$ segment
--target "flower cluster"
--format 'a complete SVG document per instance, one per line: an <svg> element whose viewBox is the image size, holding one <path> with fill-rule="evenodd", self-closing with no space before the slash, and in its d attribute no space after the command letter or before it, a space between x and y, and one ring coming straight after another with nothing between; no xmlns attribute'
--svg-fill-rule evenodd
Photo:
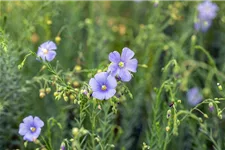
<svg viewBox="0 0 225 150"><path fill-rule="evenodd" d="M132 76L131 72L136 72L138 62L137 59L133 58L132 60L133 55L134 57L134 52L128 48L126 47L124 48L123 48L121 56L120 55L117 51L111 52L109 55L109 59L111 62L111 63L108 68L108 71L106 72L97 73L94 77L90 79L89 84L90 85L93 92L92 95L93 97L98 99L101 100L108 99L115 95L116 91L115 89L117 85L117 83L115 77L120 80L124 82L127 82L131 80Z"/></svg>
<svg viewBox="0 0 225 150"><path fill-rule="evenodd" d="M196 21L194 26L197 31L207 32L206 31L208 30L212 23L212 21L216 16L216 14L218 10L218 6L214 3L213 3L208 0L204 1L204 2L199 4L197 10L198 8L198 17L197 21Z"/></svg>

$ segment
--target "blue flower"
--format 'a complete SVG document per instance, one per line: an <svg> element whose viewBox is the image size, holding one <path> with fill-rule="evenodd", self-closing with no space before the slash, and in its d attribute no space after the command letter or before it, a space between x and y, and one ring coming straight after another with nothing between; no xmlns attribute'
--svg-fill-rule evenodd
<svg viewBox="0 0 225 150"><path fill-rule="evenodd" d="M195 88L191 88L187 93L187 99L189 104L193 106L194 106L201 102L203 98L203 97L200 92L198 88L196 86Z"/></svg>
<svg viewBox="0 0 225 150"><path fill-rule="evenodd" d="M23 123L20 123L19 129L19 133L21 136L25 136L23 138L24 140L32 142L33 141L37 139L40 134L41 130L41 126L42 127L44 126L44 122L38 117L34 117L34 118L31 116L29 116L23 119Z"/></svg>
<svg viewBox="0 0 225 150"><path fill-rule="evenodd" d="M199 17L199 19L204 20L211 20L215 18L216 16L216 14L218 10L218 6L214 3L213 3L208 0L207 0L203 2L198 5Z"/></svg>
<svg viewBox="0 0 225 150"><path fill-rule="evenodd" d="M197 22L195 22L194 26L196 31L199 31L206 32L209 28L211 26L212 22L211 20L202 20L198 19Z"/></svg>
<svg viewBox="0 0 225 150"><path fill-rule="evenodd" d="M51 61L55 58L56 54L55 50L57 49L57 48L55 43L51 41L48 41L44 43L39 46L37 54L38 57L42 57L40 58L44 61L48 60L46 61Z"/></svg>
<svg viewBox="0 0 225 150"><path fill-rule="evenodd" d="M92 96L97 99L102 100L111 98L116 92L115 87L116 89L117 83L117 82L115 78L112 76L108 74L110 73L104 72L100 72L102 73L98 73L94 76L95 77L90 79L89 84L91 86L92 92L93 90Z"/></svg>
<svg viewBox="0 0 225 150"><path fill-rule="evenodd" d="M112 74L110 75L115 76L117 75L122 81L126 82L130 81L132 77L130 72L136 72L138 62L137 59L132 59L133 55L134 57L134 52L128 48L126 47L124 48L123 48L121 56L120 55L117 51L111 52L109 55L109 60L112 62L109 67L108 70Z"/></svg>

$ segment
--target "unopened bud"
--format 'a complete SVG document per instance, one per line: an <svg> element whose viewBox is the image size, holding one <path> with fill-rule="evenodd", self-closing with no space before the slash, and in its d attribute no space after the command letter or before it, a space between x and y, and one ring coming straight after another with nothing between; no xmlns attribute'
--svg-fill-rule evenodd
<svg viewBox="0 0 225 150"><path fill-rule="evenodd" d="M82 69L80 65L76 65L74 68L75 71L78 72L82 70L80 69Z"/></svg>
<svg viewBox="0 0 225 150"><path fill-rule="evenodd" d="M61 37L60 36L56 36L55 39L56 43L59 44L61 40Z"/></svg>
<svg viewBox="0 0 225 150"><path fill-rule="evenodd" d="M42 92L45 92L45 88L44 90L43 88L39 90L40 94Z"/></svg>
<svg viewBox="0 0 225 150"><path fill-rule="evenodd" d="M46 24L47 23L49 25L53 24L52 23L52 21L51 20L47 20Z"/></svg>
<svg viewBox="0 0 225 150"><path fill-rule="evenodd" d="M77 136L79 133L79 129L77 128L73 128L72 130L72 134L75 136Z"/></svg>
<svg viewBox="0 0 225 150"><path fill-rule="evenodd" d="M54 92L54 95L55 97L58 96L58 92Z"/></svg>
<svg viewBox="0 0 225 150"><path fill-rule="evenodd" d="M90 18L86 18L85 21L86 24L92 24L92 20Z"/></svg>
<svg viewBox="0 0 225 150"><path fill-rule="evenodd" d="M170 129L170 127L168 125L166 128L167 133Z"/></svg>
<svg viewBox="0 0 225 150"><path fill-rule="evenodd" d="M100 139L97 137L95 137L95 140L98 142L100 142Z"/></svg>
<svg viewBox="0 0 225 150"><path fill-rule="evenodd" d="M205 116L203 117L208 118L208 115L206 114L203 115Z"/></svg>
<svg viewBox="0 0 225 150"><path fill-rule="evenodd" d="M40 95L40 99L41 98L45 97L45 93L44 92L40 92L39 97Z"/></svg>
<svg viewBox="0 0 225 150"><path fill-rule="evenodd" d="M193 42L197 41L196 40L196 35L192 35L191 40Z"/></svg>
<svg viewBox="0 0 225 150"><path fill-rule="evenodd" d="M51 88L47 87L49 88L46 88L46 92L48 95L51 91Z"/></svg>
<svg viewBox="0 0 225 150"><path fill-rule="evenodd" d="M100 104L99 106L98 104L98 109L101 110L102 109Z"/></svg>
<svg viewBox="0 0 225 150"><path fill-rule="evenodd" d="M183 101L179 100L176 102L180 103Z"/></svg>
<svg viewBox="0 0 225 150"><path fill-rule="evenodd" d="M171 111L170 108L167 112L167 120L171 115Z"/></svg>
<svg viewBox="0 0 225 150"><path fill-rule="evenodd" d="M75 98L75 96L71 94L70 96L70 100L74 100Z"/></svg>
<svg viewBox="0 0 225 150"><path fill-rule="evenodd" d="M85 95L89 94L88 93L88 91L84 89L80 91L82 92L81 93Z"/></svg>
<svg viewBox="0 0 225 150"><path fill-rule="evenodd" d="M68 96L65 96L63 97L66 102L68 101Z"/></svg>
<svg viewBox="0 0 225 150"><path fill-rule="evenodd" d="M223 86L219 83L217 83L218 88L221 92L223 90L222 87Z"/></svg>
<svg viewBox="0 0 225 150"><path fill-rule="evenodd" d="M177 119L177 125L180 125L180 120Z"/></svg>
<svg viewBox="0 0 225 150"><path fill-rule="evenodd" d="M79 82L75 81L73 83L74 88L75 87L79 87Z"/></svg>
<svg viewBox="0 0 225 150"><path fill-rule="evenodd" d="M209 105L209 110L212 112L214 109L214 107L212 102L210 102Z"/></svg>

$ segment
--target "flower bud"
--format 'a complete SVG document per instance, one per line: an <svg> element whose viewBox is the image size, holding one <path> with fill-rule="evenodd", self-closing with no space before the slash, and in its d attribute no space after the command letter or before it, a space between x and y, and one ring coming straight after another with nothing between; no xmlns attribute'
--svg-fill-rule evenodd
<svg viewBox="0 0 225 150"><path fill-rule="evenodd" d="M111 144L110 145L111 148L115 148L115 145Z"/></svg>
<svg viewBox="0 0 225 150"><path fill-rule="evenodd" d="M101 142L100 141L99 137L95 137L95 139L97 142Z"/></svg>
<svg viewBox="0 0 225 150"><path fill-rule="evenodd" d="M204 88L203 91L203 96L205 97L209 97L211 92L209 88Z"/></svg>
<svg viewBox="0 0 225 150"><path fill-rule="evenodd" d="M75 87L79 87L79 82L75 81L73 83L74 88Z"/></svg>
<svg viewBox="0 0 225 150"><path fill-rule="evenodd" d="M177 125L180 125L180 120L177 119Z"/></svg>
<svg viewBox="0 0 225 150"><path fill-rule="evenodd" d="M68 101L68 96L65 96L63 97L66 102Z"/></svg>
<svg viewBox="0 0 225 150"><path fill-rule="evenodd" d="M99 106L98 104L98 109L101 110L102 109L100 104Z"/></svg>
<svg viewBox="0 0 225 150"><path fill-rule="evenodd" d="M85 21L86 24L92 24L92 20L90 18L86 18Z"/></svg>
<svg viewBox="0 0 225 150"><path fill-rule="evenodd" d="M209 110L212 112L214 109L214 107L212 102L210 102L209 105Z"/></svg>
<svg viewBox="0 0 225 150"><path fill-rule="evenodd" d="M45 92L45 88L44 90L43 88L39 90L40 94L42 92Z"/></svg>
<svg viewBox="0 0 225 150"><path fill-rule="evenodd" d="M44 92L40 92L39 97L40 95L40 99L41 98L45 97L45 93Z"/></svg>
<svg viewBox="0 0 225 150"><path fill-rule="evenodd" d="M48 95L51 91L51 88L47 87L49 88L45 88L47 89L45 90Z"/></svg>
<svg viewBox="0 0 225 150"><path fill-rule="evenodd" d="M60 36L56 36L55 39L56 43L59 44L61 40L61 37Z"/></svg>
<svg viewBox="0 0 225 150"><path fill-rule="evenodd" d="M167 120L171 115L171 111L170 108L167 112Z"/></svg>
<svg viewBox="0 0 225 150"><path fill-rule="evenodd" d="M58 96L58 92L54 92L54 95L55 97Z"/></svg>
<svg viewBox="0 0 225 150"><path fill-rule="evenodd" d="M80 65L76 65L74 68L74 69L76 72L80 72L82 68L81 67Z"/></svg>
<svg viewBox="0 0 225 150"><path fill-rule="evenodd" d="M203 115L205 116L203 117L208 118L208 115L206 114Z"/></svg>
<svg viewBox="0 0 225 150"><path fill-rule="evenodd" d="M79 133L79 129L77 128L73 128L72 130L72 134L75 136L77 136Z"/></svg>
<svg viewBox="0 0 225 150"><path fill-rule="evenodd" d="M192 43L195 43L196 41L196 35L192 35L191 39Z"/></svg>
<svg viewBox="0 0 225 150"><path fill-rule="evenodd" d="M168 125L166 128L167 133L170 129L170 127Z"/></svg>
<svg viewBox="0 0 225 150"><path fill-rule="evenodd" d="M70 100L74 100L75 98L75 96L71 94L70 96Z"/></svg>
<svg viewBox="0 0 225 150"><path fill-rule="evenodd" d="M53 24L52 23L52 21L51 20L47 20L46 24L47 23L49 25Z"/></svg>
<svg viewBox="0 0 225 150"><path fill-rule="evenodd" d="M223 86L219 83L217 83L218 88L221 92L223 90L222 87Z"/></svg>

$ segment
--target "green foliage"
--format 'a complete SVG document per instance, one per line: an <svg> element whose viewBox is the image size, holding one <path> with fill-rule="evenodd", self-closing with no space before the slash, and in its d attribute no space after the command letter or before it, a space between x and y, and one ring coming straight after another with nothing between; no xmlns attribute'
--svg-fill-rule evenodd
<svg viewBox="0 0 225 150"><path fill-rule="evenodd" d="M28 2L24 1L6 2L1 1L0 26L0 149L41 149L54 150L64 146L67 150L85 149L92 150L125 149L178 150L182 149L205 150L212 149L219 150L225 149L224 141L225 130L224 125L224 102L225 68L224 57L225 53L224 40L225 6L224 2L216 2L220 9L209 31L205 33L194 31L194 22L197 16L197 2L168 2L159 2L156 7L156 1L127 2L123 1L117 2L110 1L94 2L83 1L69 2L46 1L38 2ZM116 96L107 101L100 101L91 97L91 91L88 81L98 72L106 71L109 64L108 54L115 50L120 51L124 47L128 47L134 51L139 64L137 72L133 74L132 80L127 83L118 82ZM19 125L27 115L39 116L45 123L40 136L35 142L24 142L22 138L18 133ZM57 45L57 57L51 62L36 61L36 53L39 45L48 40L54 41ZM188 103L186 93L192 87L198 87L203 95L202 102L193 107ZM214 108L211 112L209 108Z"/></svg>

